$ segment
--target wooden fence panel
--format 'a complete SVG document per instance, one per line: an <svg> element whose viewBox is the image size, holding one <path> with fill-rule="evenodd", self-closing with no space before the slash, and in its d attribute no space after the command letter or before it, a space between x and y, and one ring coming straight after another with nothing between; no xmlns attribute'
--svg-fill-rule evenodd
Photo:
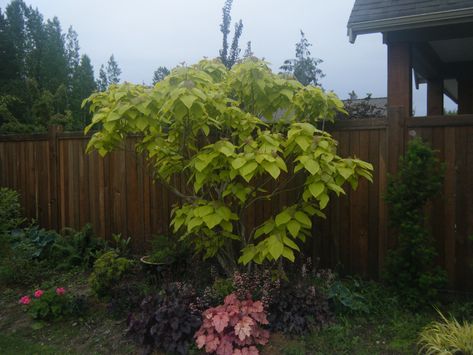
<svg viewBox="0 0 473 355"><path fill-rule="evenodd" d="M308 244L307 253L320 261L320 265L338 268L341 272L356 273L368 277L377 278L386 258L387 250L394 245L393 235L388 227L388 210L383 198L387 186L388 172L397 170L397 161L392 161L395 151L403 151L404 147L392 147L396 142L401 144L415 136L420 136L431 144L446 165L446 177L442 193L427 207L428 225L439 252L438 262L447 269L451 286L461 290L473 290L473 242L470 238L473 234L473 117L436 117L403 119L396 115L399 124L388 124L388 120L368 120L340 122L327 128L339 143L338 151L343 157L354 156L372 163L375 169L373 185L361 179L357 192L347 188L347 194L338 198L333 195L326 211L327 220L315 220L312 239ZM0 136L0 185L20 191L22 205L27 216L36 219L44 227L61 229L67 227L80 228L86 223L91 223L97 235L110 239L113 232L132 237L132 245L135 250L142 251L148 249L153 235L169 232L170 210L178 200L167 188L153 181L145 159L132 152L138 137L130 137L126 142L123 150L101 158L96 152L84 154L88 138L78 133L63 133L53 128L48 134L30 135ZM296 202L298 194L290 192L279 195L274 202L260 201L252 206L244 218L250 231L273 213ZM173 182L182 186L185 182L179 177L174 177ZM401 133L402 139L395 138Z"/></svg>

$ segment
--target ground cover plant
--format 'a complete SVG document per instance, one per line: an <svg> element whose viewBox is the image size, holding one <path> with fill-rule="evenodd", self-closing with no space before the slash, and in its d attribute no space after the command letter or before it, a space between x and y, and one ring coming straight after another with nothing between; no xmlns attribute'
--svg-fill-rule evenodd
<svg viewBox="0 0 473 355"><path fill-rule="evenodd" d="M318 129L316 124L323 120L333 120L337 113L343 110L343 104L334 94L313 86L304 86L298 82L272 73L266 63L252 57L228 69L218 61L204 60L195 65L178 67L152 88L129 84L113 86L106 92L94 94L86 101L94 115L91 123L86 130L97 129L89 141L88 150L96 150L102 155L119 148L127 134L141 133L137 150L145 153L153 167L154 177L176 194L181 201L173 211L171 224L175 232L192 242L197 250L206 258L215 256L229 277L237 267L237 261L242 264L270 262L283 258L293 261L300 246L311 233L311 216L322 216L332 191L337 195L345 193L343 186L346 182L356 189L360 177L371 180L372 165L354 158L341 158L336 151L337 142L327 133ZM250 230L245 226L243 217L250 206L263 199L268 201L289 190L297 192L299 197L294 205L286 206L256 229ZM180 174L188 184L176 187L170 183L173 174Z"/></svg>
<svg viewBox="0 0 473 355"><path fill-rule="evenodd" d="M462 324L454 318L448 320L439 310L438 312L442 320L433 322L424 328L420 334L419 340L420 352L428 355L435 354L473 354L473 323L464 321Z"/></svg>

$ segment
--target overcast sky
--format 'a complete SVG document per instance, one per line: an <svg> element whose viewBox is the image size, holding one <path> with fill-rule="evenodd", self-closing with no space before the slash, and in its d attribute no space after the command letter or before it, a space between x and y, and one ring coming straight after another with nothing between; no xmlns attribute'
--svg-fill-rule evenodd
<svg viewBox="0 0 473 355"><path fill-rule="evenodd" d="M72 25L78 34L82 53L90 55L96 74L99 68L113 53L122 71L121 79L136 83L151 83L154 70L161 65L172 67L181 62L192 64L205 56L216 57L221 46L221 34L219 27L224 0L87 0L24 0L27 4L38 8L45 18L58 17L65 32ZM343 100L352 89L361 96L370 92L375 97L386 96L386 47L382 42L381 34L359 36L354 44L350 44L346 32L346 25L354 0L325 1L321 0L234 0L232 12L232 23L242 18L244 26L240 47L244 50L247 41L251 41L255 55L264 58L271 63L274 70L278 69L285 59L294 57L295 44L300 38L301 28L312 45L312 54L325 61L319 66L327 76L320 81L325 89L335 91ZM426 94L423 89L414 99L414 105L418 114L425 110L421 97ZM0 7L4 8L10 1L0 0Z"/></svg>

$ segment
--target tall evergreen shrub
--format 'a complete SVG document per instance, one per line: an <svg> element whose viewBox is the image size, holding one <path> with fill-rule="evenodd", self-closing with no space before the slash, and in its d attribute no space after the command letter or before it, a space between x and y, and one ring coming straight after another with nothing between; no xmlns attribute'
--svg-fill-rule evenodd
<svg viewBox="0 0 473 355"><path fill-rule="evenodd" d="M385 281L397 291L401 299L408 307L415 307L435 302L438 295L437 290L445 284L446 277L444 271L434 263L437 255L432 239L425 226L425 214L424 207L431 199L441 191L444 175L444 167L436 156L434 151L420 139L415 139L409 142L405 156L400 158L399 170L397 175L390 178L385 199L389 207L389 215L391 227L396 231L397 239L397 246L389 252L384 275Z"/></svg>

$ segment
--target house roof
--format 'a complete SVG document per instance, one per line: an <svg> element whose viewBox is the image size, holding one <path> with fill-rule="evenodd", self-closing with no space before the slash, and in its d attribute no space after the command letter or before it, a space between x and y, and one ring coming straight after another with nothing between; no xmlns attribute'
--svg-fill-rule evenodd
<svg viewBox="0 0 473 355"><path fill-rule="evenodd" d="M357 35L365 33L385 32L412 28L427 27L461 23L469 22L473 22L473 0L356 0L348 22L348 33L351 43L355 41Z"/></svg>

